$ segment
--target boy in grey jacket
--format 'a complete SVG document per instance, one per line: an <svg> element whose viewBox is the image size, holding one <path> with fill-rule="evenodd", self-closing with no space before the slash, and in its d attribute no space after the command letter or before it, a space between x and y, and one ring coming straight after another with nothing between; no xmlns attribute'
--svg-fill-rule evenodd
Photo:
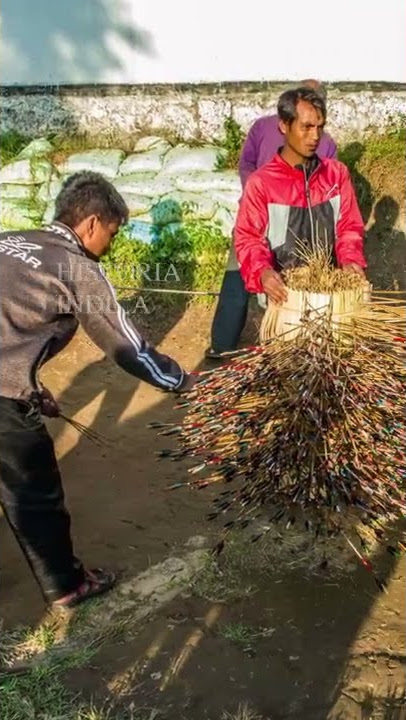
<svg viewBox="0 0 406 720"><path fill-rule="evenodd" d="M185 373L173 359L158 352L144 340L117 301L112 287L100 268L99 259L108 249L120 226L127 220L128 210L123 199L109 182L96 173L84 172L72 176L65 183L57 199L54 223L40 230L0 233L0 499L4 513L23 551L47 602L68 608L111 588L115 580L113 573L98 569L86 570L73 554L69 515L65 507L61 479L52 441L40 415L58 416L59 410L51 394L38 382L37 374L42 365L66 346L80 324L92 340L117 364L127 372L165 391L186 392L194 385L194 377Z"/></svg>

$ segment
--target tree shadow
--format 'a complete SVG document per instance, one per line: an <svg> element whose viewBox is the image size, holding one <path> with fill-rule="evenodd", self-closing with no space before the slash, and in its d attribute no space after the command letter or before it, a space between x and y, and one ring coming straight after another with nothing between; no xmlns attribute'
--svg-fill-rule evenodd
<svg viewBox="0 0 406 720"><path fill-rule="evenodd" d="M359 172L359 164L365 151L365 146L360 142L352 142L339 149L338 155L338 159L346 165L350 172L354 186L364 224L368 224L374 201L374 195L372 187L369 181Z"/></svg>
<svg viewBox="0 0 406 720"><path fill-rule="evenodd" d="M371 184L359 170L359 166L365 151L365 146L360 142L354 142L346 145L339 151L339 158L349 169L354 185L364 224L368 227L365 238L365 249L368 265L367 273L374 286L381 289L389 289L402 290L406 289L406 242L405 233L394 227L399 220L400 208L396 200L391 195L386 195L377 199Z"/></svg>
<svg viewBox="0 0 406 720"><path fill-rule="evenodd" d="M382 289L406 290L406 238L405 233L397 229L395 225L399 216L399 206L392 196L385 195L375 205L373 213L373 224L367 232L365 247L368 264L368 275L375 286Z"/></svg>
<svg viewBox="0 0 406 720"><path fill-rule="evenodd" d="M104 0L59 2L51 0L37 0L35 7L35 28L28 20L32 12L32 0L4 0L2 6L2 79L5 84L28 84L93 83L105 80L107 75L120 69L123 64L122 57L130 51L136 50L140 53L154 55L153 42L150 33L139 28L125 17L125 6L121 0L111 3Z"/></svg>
<svg viewBox="0 0 406 720"><path fill-rule="evenodd" d="M381 718L384 720L406 720L405 688L397 688L399 687L389 685L387 691L387 695L379 705L383 705ZM375 699L374 694L370 689L366 694L361 706L361 716L360 720L372 720L376 717L375 712Z"/></svg>

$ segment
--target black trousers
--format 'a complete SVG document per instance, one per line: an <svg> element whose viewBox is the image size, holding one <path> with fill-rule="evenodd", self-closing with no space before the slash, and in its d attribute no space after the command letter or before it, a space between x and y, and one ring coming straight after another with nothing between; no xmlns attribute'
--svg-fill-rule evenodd
<svg viewBox="0 0 406 720"><path fill-rule="evenodd" d="M30 403L0 397L0 501L6 518L27 560L47 602L51 602L75 590L84 580L83 565L74 557L70 532L70 517L65 507L61 478L55 455L53 442L46 429L38 409Z"/></svg>
<svg viewBox="0 0 406 720"><path fill-rule="evenodd" d="M232 246L230 251L226 270L221 287L220 294L212 325L211 336L211 347L216 352L226 352L236 350L242 332L246 323L250 294L246 289L239 270L235 254L234 246Z"/></svg>

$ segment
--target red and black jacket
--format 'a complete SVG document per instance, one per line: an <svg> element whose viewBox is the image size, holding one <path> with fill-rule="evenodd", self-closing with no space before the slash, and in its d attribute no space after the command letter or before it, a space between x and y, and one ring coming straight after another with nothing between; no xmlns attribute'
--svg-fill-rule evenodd
<svg viewBox="0 0 406 720"><path fill-rule="evenodd" d="M320 159L315 155L307 166L292 167L278 153L272 160L250 176L241 199L234 232L234 242L240 271L248 291L262 294L261 274L264 269L271 267L279 270L299 264L298 245L303 242L310 247L318 238L331 249L334 261L340 266L355 263L362 267L366 266L363 250L364 225L348 170L341 162L333 159Z"/></svg>

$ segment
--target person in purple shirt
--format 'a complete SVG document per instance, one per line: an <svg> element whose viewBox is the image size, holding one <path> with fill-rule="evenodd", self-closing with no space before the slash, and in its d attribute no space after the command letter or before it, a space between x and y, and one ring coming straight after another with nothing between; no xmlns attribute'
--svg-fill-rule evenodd
<svg viewBox="0 0 406 720"><path fill-rule="evenodd" d="M204 354L210 359L218 359L221 353L235 350L246 321L250 294L246 290L239 271L233 244L232 244L211 331L211 345ZM243 189L250 174L258 169L271 160L280 147L284 145L284 137L279 129L279 116L275 114L260 118L254 123L249 132L243 147L239 163L239 173ZM317 151L319 157L335 158L337 153L337 146L331 136L324 132L321 138ZM309 79L301 82L299 87L310 87L326 100L326 91L322 84L316 80Z"/></svg>
<svg viewBox="0 0 406 720"><path fill-rule="evenodd" d="M242 185L244 187L247 179L250 174L270 161L284 143L284 137L279 129L279 119L277 114L266 116L260 118L254 123L249 132L243 147L239 163L239 172ZM336 158L337 152L337 148L336 144L329 134L324 131L317 150L317 154L321 157L332 158ZM301 83L301 87L309 87L314 90L326 100L326 93L322 85L318 82L314 80L306 80Z"/></svg>

